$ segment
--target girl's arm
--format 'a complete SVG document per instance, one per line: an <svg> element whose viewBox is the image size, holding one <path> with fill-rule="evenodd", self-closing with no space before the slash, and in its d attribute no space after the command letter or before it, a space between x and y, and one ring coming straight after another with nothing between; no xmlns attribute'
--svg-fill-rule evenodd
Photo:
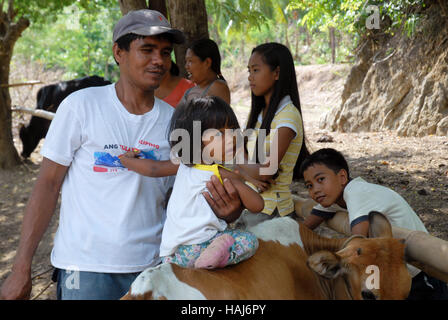
<svg viewBox="0 0 448 320"><path fill-rule="evenodd" d="M173 164L170 160L160 161L149 159L140 159L136 157L136 152L130 151L120 156L120 161L125 167L142 175L150 177L162 177L176 175L179 165Z"/></svg>
<svg viewBox="0 0 448 320"><path fill-rule="evenodd" d="M232 182L240 198L242 203L245 208L252 212L257 213L262 211L264 207L264 201L262 197L258 193L248 186L239 178L237 174L224 169L219 168L219 171L223 180L226 179L230 179Z"/></svg>
<svg viewBox="0 0 448 320"><path fill-rule="evenodd" d="M265 181L269 181L275 175L279 165L285 154L290 144L297 134L291 129L287 127L280 127L277 131L278 150L276 162L272 162L276 159L268 158L270 160L268 164L238 164L237 167L245 171L248 175L257 180ZM261 174L259 169L272 167L277 169L271 174ZM248 157L245 153L245 162L247 162ZM271 151L273 149L271 145Z"/></svg>

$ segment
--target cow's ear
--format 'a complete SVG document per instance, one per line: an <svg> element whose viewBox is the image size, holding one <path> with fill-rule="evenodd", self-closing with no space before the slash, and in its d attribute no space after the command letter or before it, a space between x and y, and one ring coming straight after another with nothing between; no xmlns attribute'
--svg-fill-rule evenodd
<svg viewBox="0 0 448 320"><path fill-rule="evenodd" d="M307 260L307 265L314 271L318 274L324 277L329 279L333 279L339 276L342 272L342 267L340 261L340 257L328 251L320 251L311 255Z"/></svg>
<svg viewBox="0 0 448 320"><path fill-rule="evenodd" d="M373 211L369 213L369 238L391 238L393 237L392 232L392 227L390 223L386 217L381 213L376 211Z"/></svg>

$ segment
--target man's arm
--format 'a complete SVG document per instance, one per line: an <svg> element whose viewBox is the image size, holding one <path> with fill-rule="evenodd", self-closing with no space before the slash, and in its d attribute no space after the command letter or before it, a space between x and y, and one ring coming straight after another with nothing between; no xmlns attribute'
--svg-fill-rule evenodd
<svg viewBox="0 0 448 320"><path fill-rule="evenodd" d="M204 197L216 215L218 217L230 223L238 219L241 214L243 207L237 191L230 179L224 179L224 187L216 176L212 176L210 181L206 183L207 188L212 196L207 192L203 192Z"/></svg>
<svg viewBox="0 0 448 320"><path fill-rule="evenodd" d="M25 210L22 226L20 240L11 273L2 285L0 293L0 299L29 299L31 292L31 265L34 254L43 235L48 227L55 210L61 186L68 168L68 167L60 165L44 157L41 165L40 172Z"/></svg>

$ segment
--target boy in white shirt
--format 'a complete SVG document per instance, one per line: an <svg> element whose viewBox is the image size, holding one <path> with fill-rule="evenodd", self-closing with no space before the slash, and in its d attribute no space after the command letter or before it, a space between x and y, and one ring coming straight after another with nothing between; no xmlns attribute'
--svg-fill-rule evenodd
<svg viewBox="0 0 448 320"><path fill-rule="evenodd" d="M333 217L337 211L347 211L352 234L357 234L368 236L369 225L368 216L370 212L375 211L380 212L386 216L392 226L421 231L428 232L421 220L405 200L396 192L386 187L366 182L360 177L350 179L348 164L341 153L331 148L326 148L315 152L305 159L301 166L300 171L303 175L306 187L312 199L319 203L313 209L310 215L305 219L304 224L312 230L324 221ZM413 278L412 287L408 299L448 299L448 290L446 284L439 280L431 277L418 269L410 266L409 270Z"/></svg>

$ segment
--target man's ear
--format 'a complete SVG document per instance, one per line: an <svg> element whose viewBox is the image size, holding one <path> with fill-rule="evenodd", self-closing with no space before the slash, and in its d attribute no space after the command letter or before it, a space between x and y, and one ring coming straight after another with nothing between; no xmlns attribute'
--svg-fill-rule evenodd
<svg viewBox="0 0 448 320"><path fill-rule="evenodd" d="M333 279L337 277L342 274L343 270L340 261L340 257L328 251L318 251L310 256L307 260L307 265L314 271L318 274L324 277L329 279Z"/></svg>
<svg viewBox="0 0 448 320"><path fill-rule="evenodd" d="M118 44L115 42L113 45L112 51L113 51L114 58L118 65L119 64L120 64L121 57L124 50L119 48Z"/></svg>

